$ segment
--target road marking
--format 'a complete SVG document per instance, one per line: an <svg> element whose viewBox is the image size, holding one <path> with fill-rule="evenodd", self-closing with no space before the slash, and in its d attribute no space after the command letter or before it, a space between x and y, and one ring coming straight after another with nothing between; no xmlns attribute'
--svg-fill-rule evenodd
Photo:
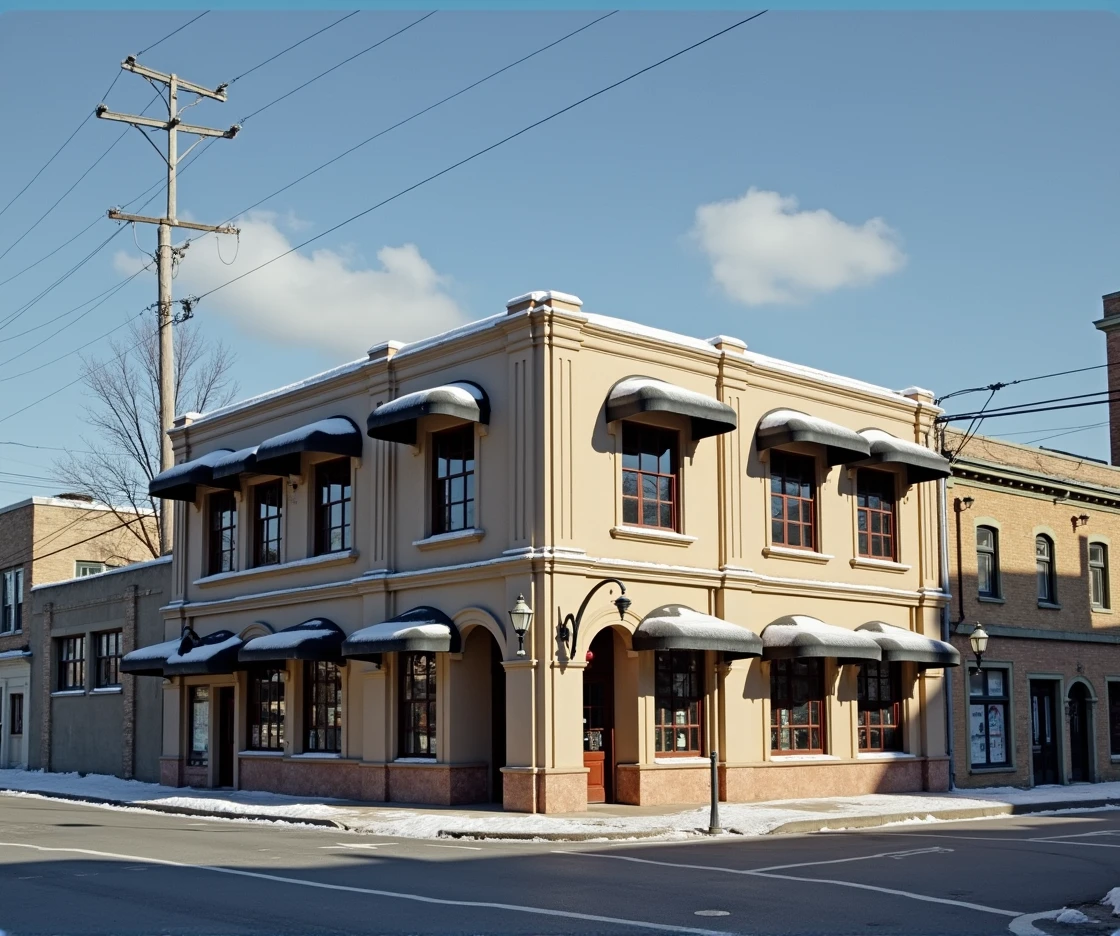
<svg viewBox="0 0 1120 936"><path fill-rule="evenodd" d="M881 853L837 859L781 865L750 869L756 873L762 873L806 867L846 863L887 858L897 860L918 855L952 853L954 849L936 847Z"/></svg>
<svg viewBox="0 0 1120 936"><path fill-rule="evenodd" d="M1008 917L1019 917L1022 911L1012 911L969 902L937 897L891 888L854 882L829 879L818 879L773 873L764 869L739 869L658 861L627 856L571 851L557 851L553 853L596 858L619 860L680 869L718 872L815 884L828 884L904 897L923 902L955 906Z"/></svg>
<svg viewBox="0 0 1120 936"><path fill-rule="evenodd" d="M417 843L428 847L436 847L469 850L482 850L481 846L469 846L445 844L428 843L423 842Z"/></svg>
<svg viewBox="0 0 1120 936"><path fill-rule="evenodd" d="M1040 929L1033 925L1038 920L1053 920L1063 911L1059 910L1052 910L1038 913L1026 914L1016 918L1009 925L1009 931L1016 936L1047 936L1046 931Z"/></svg>
<svg viewBox="0 0 1120 936"><path fill-rule="evenodd" d="M713 917L729 916L731 912L723 910L710 909L708 910L702 910L694 911L694 915L700 916Z"/></svg>
<svg viewBox="0 0 1120 936"><path fill-rule="evenodd" d="M21 876L16 879L20 880L25 880L40 879L44 876L40 875L35 875L31 876Z"/></svg>
<svg viewBox="0 0 1120 936"><path fill-rule="evenodd" d="M376 850L382 847L394 846L400 844L395 842L388 842L375 844L357 843L336 843L335 845L323 846L317 847L322 850L347 849L357 849Z"/></svg>
<svg viewBox="0 0 1120 936"><path fill-rule="evenodd" d="M695 934L699 936L734 936L725 932L569 911L498 902L461 900L322 882L233 868L193 864L170 860L68 847L50 847L24 843L0 842L0 847L32 849L40 852L80 854L98 858L141 862L190 870L204 871L319 889L410 901L423 904L497 910L618 925L648 930Z"/></svg>

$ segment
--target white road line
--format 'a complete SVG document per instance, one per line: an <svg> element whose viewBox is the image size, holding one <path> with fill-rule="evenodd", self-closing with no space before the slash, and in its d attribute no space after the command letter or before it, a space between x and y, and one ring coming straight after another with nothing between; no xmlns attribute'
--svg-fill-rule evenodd
<svg viewBox="0 0 1120 936"><path fill-rule="evenodd" d="M388 842L384 843L337 843L333 845L317 847L321 850L348 849L354 849L377 850L383 847L393 846L399 844L395 842Z"/></svg>
<svg viewBox="0 0 1120 936"><path fill-rule="evenodd" d="M469 850L482 850L482 847L478 846L468 846L420 842L419 844L428 847L434 847Z"/></svg>
<svg viewBox="0 0 1120 936"><path fill-rule="evenodd" d="M1012 911L969 902L931 896L892 888L847 881L801 877L792 875L777 874L763 869L751 870L658 861L627 856L569 851L556 851L560 854L618 860L688 870L709 871L817 884L827 884L893 895L924 902L954 906L1013 918L1021 915L1021 911Z"/></svg>
<svg viewBox="0 0 1120 936"><path fill-rule="evenodd" d="M21 848L50 853L69 853L116 860L137 861L170 867L224 874L320 889L410 901L424 904L497 910L626 926L647 930L694 934L698 936L734 936L725 932L545 908L495 902L460 900L320 882L234 868L193 864L169 860L67 847L51 847L22 843L0 842L0 847Z"/></svg>
<svg viewBox="0 0 1120 936"><path fill-rule="evenodd" d="M823 865L838 864L886 858L899 859L912 856L926 854L952 853L953 849L938 847L903 851L888 852L837 859L782 865L751 869L755 873L760 873Z"/></svg>

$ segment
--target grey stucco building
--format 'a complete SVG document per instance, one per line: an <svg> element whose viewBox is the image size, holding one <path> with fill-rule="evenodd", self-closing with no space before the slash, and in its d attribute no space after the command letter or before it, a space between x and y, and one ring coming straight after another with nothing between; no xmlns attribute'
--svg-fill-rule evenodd
<svg viewBox="0 0 1120 936"><path fill-rule="evenodd" d="M162 693L159 681L122 674L119 665L120 657L134 648L163 640L163 623L160 609L169 599L171 579L170 556L85 577L33 587L31 597L32 694L36 697L27 731L29 768L63 772L74 771L108 774L158 783L162 724Z"/></svg>

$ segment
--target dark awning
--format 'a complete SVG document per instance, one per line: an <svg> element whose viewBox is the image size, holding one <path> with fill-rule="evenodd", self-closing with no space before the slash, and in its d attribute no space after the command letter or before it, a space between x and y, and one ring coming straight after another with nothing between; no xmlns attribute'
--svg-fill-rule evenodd
<svg viewBox="0 0 1120 936"><path fill-rule="evenodd" d="M878 621L872 621L860 626L857 631L871 637L880 646L883 662L912 662L918 664L920 668L939 667L952 667L960 665L960 654L951 644L915 633L906 629Z"/></svg>
<svg viewBox="0 0 1120 936"><path fill-rule="evenodd" d="M346 635L337 624L327 619L318 618L306 621L275 633L255 637L245 643L239 650L238 659L241 663L280 662L290 660L341 661L341 645Z"/></svg>
<svg viewBox="0 0 1120 936"><path fill-rule="evenodd" d="M490 419L490 404L487 394L479 385L469 381L458 381L410 393L379 405L367 418L367 433L370 437L392 442L415 445L417 437L417 422L422 416L441 415L486 425Z"/></svg>
<svg viewBox="0 0 1120 936"><path fill-rule="evenodd" d="M908 484L912 484L949 477L951 473L949 461L934 451L916 443L900 439L882 430L871 428L863 430L859 433L870 444L870 458L866 460L867 464L901 465L905 467Z"/></svg>
<svg viewBox="0 0 1120 936"><path fill-rule="evenodd" d="M827 465L836 465L867 458L870 454L870 443L862 436L856 432L826 420L793 410L779 409L766 414L759 423L757 435L757 446L759 451L793 443L808 443L825 447Z"/></svg>
<svg viewBox="0 0 1120 936"><path fill-rule="evenodd" d="M778 619L762 629L763 658L768 660L810 658L835 658L844 662L881 661L882 655L879 645L870 635L824 623L817 619L803 615L789 615Z"/></svg>
<svg viewBox="0 0 1120 936"><path fill-rule="evenodd" d="M758 636L746 628L678 604L669 604L655 609L645 616L633 635L633 650L667 650L672 649L721 651L742 656L758 657L762 655L762 642Z"/></svg>
<svg viewBox="0 0 1120 936"><path fill-rule="evenodd" d="M214 463L230 453L230 449L218 449L192 460L180 463L171 467L152 478L148 485L149 494L154 497L191 502L195 500L197 486L202 485L213 486L212 470Z"/></svg>
<svg viewBox="0 0 1120 936"><path fill-rule="evenodd" d="M405 612L387 621L358 630L345 639L342 645L342 656L352 659L379 659L380 655L387 652L459 652L461 648L460 635L453 621L438 609L422 605Z"/></svg>
<svg viewBox="0 0 1120 936"><path fill-rule="evenodd" d="M212 467L213 484L220 484L228 480L231 486L235 485L239 486L239 475L252 470L256 460L257 446L253 445L227 454L215 461Z"/></svg>
<svg viewBox="0 0 1120 936"><path fill-rule="evenodd" d="M258 473L279 475L298 474L300 465L300 456L304 453L331 454L352 457L361 457L363 440L359 427L350 419L342 415L319 420L267 439L258 445L252 470Z"/></svg>
<svg viewBox="0 0 1120 936"><path fill-rule="evenodd" d="M211 675L231 673L240 668L238 664L238 653L243 643L242 639L228 630L221 630L198 639L190 631L184 638L181 645L167 659L163 672L165 676Z"/></svg>
<svg viewBox="0 0 1120 936"><path fill-rule="evenodd" d="M712 397L658 379L641 376L630 376L616 383L609 392L606 403L606 420L612 422L643 413L665 412L690 417L692 438L696 440L732 431L737 427L737 415L731 407Z"/></svg>
<svg viewBox="0 0 1120 936"><path fill-rule="evenodd" d="M168 657L178 652L182 639L179 638L135 649L122 657L120 663L120 671L131 675L163 676Z"/></svg>

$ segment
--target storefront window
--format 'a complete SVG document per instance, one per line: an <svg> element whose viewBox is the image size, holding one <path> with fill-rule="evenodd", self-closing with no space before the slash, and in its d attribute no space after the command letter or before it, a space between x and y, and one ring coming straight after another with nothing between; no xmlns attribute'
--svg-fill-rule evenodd
<svg viewBox="0 0 1120 936"><path fill-rule="evenodd" d="M824 661L818 657L809 659L775 660L770 663L771 691L771 749L775 754L792 753L825 753Z"/></svg>
<svg viewBox="0 0 1120 936"><path fill-rule="evenodd" d="M282 669L265 669L251 673L249 678L248 727L248 747L252 750L279 751L283 749L284 738L285 690Z"/></svg>
<svg viewBox="0 0 1120 936"><path fill-rule="evenodd" d="M436 744L436 659L433 653L400 653L400 694L401 724L400 757L435 757L437 753Z"/></svg>
<svg viewBox="0 0 1120 936"><path fill-rule="evenodd" d="M1010 688L1008 671L1003 669L985 669L970 673L969 689L970 693L969 720L970 746L970 762L973 767L1007 766L1010 762L1009 710L1009 696Z"/></svg>
<svg viewBox="0 0 1120 936"><path fill-rule="evenodd" d="M868 662L860 666L857 678L858 730L858 747L861 752L901 751L902 747L900 689L901 679L900 664Z"/></svg>
<svg viewBox="0 0 1120 936"><path fill-rule="evenodd" d="M656 699L655 752L667 755L697 755L701 754L702 732L703 678L703 652L686 650L663 650L655 653L656 679Z"/></svg>
<svg viewBox="0 0 1120 936"><path fill-rule="evenodd" d="M190 727L190 749L188 759L188 766L206 766L208 762L209 730L209 686L195 686L190 688L190 703L189 707Z"/></svg>
<svg viewBox="0 0 1120 936"><path fill-rule="evenodd" d="M339 753L341 749L342 706L342 683L340 667L334 663L308 660L305 665L304 700L305 752Z"/></svg>

